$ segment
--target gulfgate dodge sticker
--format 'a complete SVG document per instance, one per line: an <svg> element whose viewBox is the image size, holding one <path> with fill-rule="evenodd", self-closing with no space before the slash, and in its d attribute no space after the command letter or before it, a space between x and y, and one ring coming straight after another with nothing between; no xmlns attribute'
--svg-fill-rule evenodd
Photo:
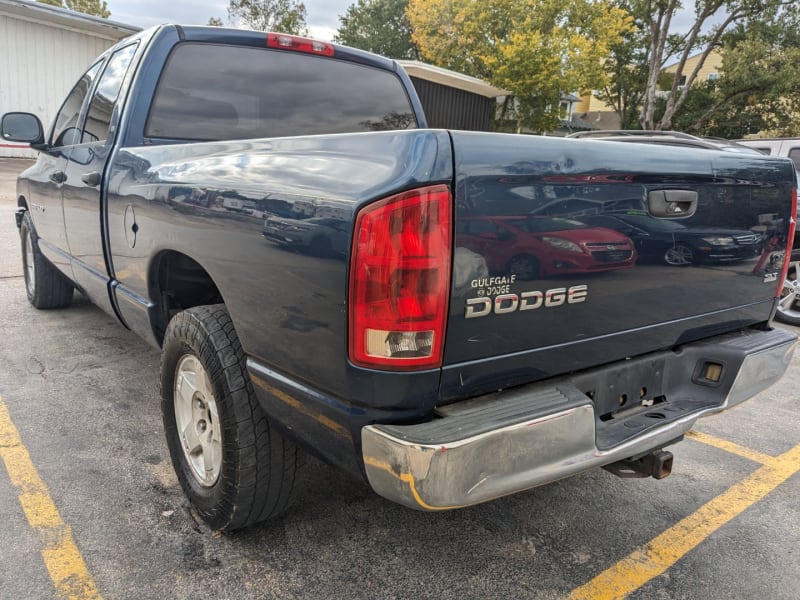
<svg viewBox="0 0 800 600"><path fill-rule="evenodd" d="M506 277L496 277L473 280L472 287L479 288L478 293L479 297L467 299L465 318L474 318L486 316L492 313L499 315L521 311L560 306L566 304L575 304L585 302L588 296L588 285L582 285L550 289L543 291L535 290L518 293L509 293L510 284L515 282L516 276Z"/></svg>

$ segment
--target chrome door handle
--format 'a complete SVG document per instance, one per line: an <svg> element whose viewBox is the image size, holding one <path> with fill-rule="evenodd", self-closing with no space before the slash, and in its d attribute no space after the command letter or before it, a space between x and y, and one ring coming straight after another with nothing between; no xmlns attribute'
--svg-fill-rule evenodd
<svg viewBox="0 0 800 600"><path fill-rule="evenodd" d="M692 216L695 212L697 208L697 192L693 190L677 190L662 189L648 191L648 211L653 217L660 218L684 218Z"/></svg>

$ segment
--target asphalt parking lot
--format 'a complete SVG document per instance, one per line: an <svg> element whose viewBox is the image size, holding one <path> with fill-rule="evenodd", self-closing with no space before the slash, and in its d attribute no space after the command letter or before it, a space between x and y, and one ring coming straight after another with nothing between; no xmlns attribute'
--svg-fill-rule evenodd
<svg viewBox="0 0 800 600"><path fill-rule="evenodd" d="M211 532L194 518L173 474L162 433L157 380L159 354L80 296L67 310L37 311L26 300L14 218L14 173L28 164L0 159L0 501L0 600L39 598L322 598L478 598L797 599L800 593L800 352L782 381L762 395L729 412L699 422L693 435L671 449L676 457L672 475L664 480L623 480L599 469L515 496L455 512L418 513L383 500L362 484L312 459L307 460L297 504L283 519L228 536Z"/></svg>

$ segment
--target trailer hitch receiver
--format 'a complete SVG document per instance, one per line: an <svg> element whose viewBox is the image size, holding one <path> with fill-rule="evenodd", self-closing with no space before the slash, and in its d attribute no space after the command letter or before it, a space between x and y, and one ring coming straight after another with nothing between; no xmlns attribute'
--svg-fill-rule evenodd
<svg viewBox="0 0 800 600"><path fill-rule="evenodd" d="M673 455L671 452L659 449L640 456L627 459L612 463L603 467L606 470L622 478L635 478L652 477L656 479L664 479L671 473L673 461Z"/></svg>

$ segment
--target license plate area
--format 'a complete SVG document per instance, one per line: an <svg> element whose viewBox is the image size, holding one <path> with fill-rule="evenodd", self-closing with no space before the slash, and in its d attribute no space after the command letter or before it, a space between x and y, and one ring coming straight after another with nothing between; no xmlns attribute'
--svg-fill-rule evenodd
<svg viewBox="0 0 800 600"><path fill-rule="evenodd" d="M701 389L697 386L693 386L699 393L687 394L685 384L676 382L677 377L690 386L696 359L681 353L667 352L631 360L573 376L570 381L594 402L596 419L596 445L601 449L611 448L643 434L649 430L677 420L687 415L721 405L725 396L718 387Z"/></svg>
<svg viewBox="0 0 800 600"><path fill-rule="evenodd" d="M649 410L655 410L667 401L663 388L663 376L665 368L665 359L661 357L641 361L627 361L618 366L607 368L586 377L581 376L575 377L573 381L594 403L598 421L604 422Z"/></svg>

